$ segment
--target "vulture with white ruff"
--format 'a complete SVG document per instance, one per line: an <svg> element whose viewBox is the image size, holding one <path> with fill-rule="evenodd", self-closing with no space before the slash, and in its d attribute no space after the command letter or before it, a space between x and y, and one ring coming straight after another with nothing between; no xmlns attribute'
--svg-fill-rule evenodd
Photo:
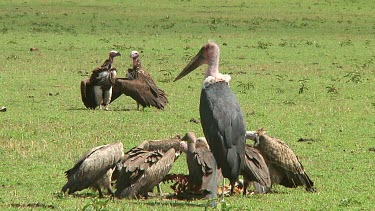
<svg viewBox="0 0 375 211"><path fill-rule="evenodd" d="M81 80L81 97L83 102L86 107L90 109L94 109L98 106L101 110L103 105L107 111L110 101L111 103L112 91L112 87L115 83L117 73L116 68L113 67L113 63L114 57L122 55L116 51L110 51L109 55L109 59L106 60L101 66L94 69L89 79Z"/></svg>

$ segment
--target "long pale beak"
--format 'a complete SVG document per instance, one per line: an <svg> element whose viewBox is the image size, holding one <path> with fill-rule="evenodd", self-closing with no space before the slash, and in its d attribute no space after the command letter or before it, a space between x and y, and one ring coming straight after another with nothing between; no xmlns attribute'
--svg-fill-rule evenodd
<svg viewBox="0 0 375 211"><path fill-rule="evenodd" d="M182 78L200 66L205 63L206 60L204 52L206 50L205 47L202 47L195 57L194 57L190 62L182 71L175 79L174 82Z"/></svg>

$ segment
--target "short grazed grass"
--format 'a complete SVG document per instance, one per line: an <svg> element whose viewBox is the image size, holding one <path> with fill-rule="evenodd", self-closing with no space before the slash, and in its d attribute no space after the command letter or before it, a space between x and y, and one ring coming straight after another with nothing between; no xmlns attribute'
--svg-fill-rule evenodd
<svg viewBox="0 0 375 211"><path fill-rule="evenodd" d="M168 209L203 210L206 200L182 201L154 198L147 200L116 200L100 199L89 189L70 196L61 195L60 190L66 181L64 174L84 152L95 146L121 140L127 150L145 140L166 138L192 131L203 136L201 125L189 120L199 118L198 109L203 67L178 82L171 82L207 40L215 40L221 47L221 71L232 76L230 86L239 99L250 131L263 126L270 134L286 141L299 157L319 191L313 195L300 188L293 190L277 186L274 194L246 196L234 196L226 198L227 209L238 210L373 210L374 159L375 153L369 149L375 147L374 41L375 27L372 3L364 1L232 1L160 0L147 2L137 1L16 1L0 1L0 57L2 61L0 68L0 106L6 106L8 111L0 114L0 156L0 205L1 209L33 208L37 209L100 210L164 210ZM112 48L120 51L124 56L114 61L121 77L132 64L128 56L131 50L140 50L143 64L158 84L168 95L170 102L164 112L151 108L138 112L134 101L124 96L111 104L109 112L85 110L80 98L79 83L91 73L92 69L103 62ZM188 173L183 155L171 170L175 173ZM300 138L312 138L313 142L296 142ZM164 192L172 192L167 183L163 188Z"/></svg>

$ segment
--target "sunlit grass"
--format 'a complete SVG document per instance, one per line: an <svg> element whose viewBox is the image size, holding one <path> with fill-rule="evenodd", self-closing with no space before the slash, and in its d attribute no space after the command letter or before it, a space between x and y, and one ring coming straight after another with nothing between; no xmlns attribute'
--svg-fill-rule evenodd
<svg viewBox="0 0 375 211"><path fill-rule="evenodd" d="M215 40L221 47L221 71L232 75L230 86L238 98L245 115L248 129L263 127L272 135L283 139L296 152L310 177L315 182L318 193L310 195L301 188L291 190L276 185L274 194L228 197L225 204L228 209L271 210L342 210L373 209L374 153L368 149L375 146L375 121L373 117L375 109L374 84L374 15L369 2L295 1L279 2L249 1L227 1L223 2L159 0L150 2L123 1L4 1L0 3L0 41L2 45L0 73L0 106L7 106L7 112L0 113L0 154L3 159L0 165L0 207L4 209L28 208L93 209L165 210L169 209L202 210L206 200L182 201L155 198L144 200L118 200L96 199L97 195L90 190L85 190L71 196L63 196L59 191L66 181L64 174L82 154L92 147L121 140L127 150L145 140L166 138L189 131L202 135L201 126L189 120L199 118L198 109L203 67L176 83L171 82L207 40ZM124 76L131 62L128 56L131 50L140 50L142 63L162 89L166 91L170 102L164 112L150 107L143 112L136 111L136 102L123 96L111 104L109 112L85 110L80 98L79 82L90 74L93 68L102 63L111 49L119 50L123 56L115 61L119 76ZM183 155L172 168L173 173L188 173ZM312 138L314 142L296 142L300 138ZM164 184L163 191L170 192L169 184Z"/></svg>

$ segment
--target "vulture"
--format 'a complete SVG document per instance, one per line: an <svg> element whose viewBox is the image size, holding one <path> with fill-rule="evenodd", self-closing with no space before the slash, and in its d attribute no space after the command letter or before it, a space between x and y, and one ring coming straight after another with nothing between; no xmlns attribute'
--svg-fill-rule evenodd
<svg viewBox="0 0 375 211"><path fill-rule="evenodd" d="M133 62L133 68L128 70L127 78L131 80L135 80L139 81L140 84L143 84L144 88L143 87L142 91L148 94L152 94L152 97L157 101L153 103L141 103L143 102L136 99L135 99L137 103L137 108L139 111L139 104L141 104L143 108L147 106L148 107L153 106L159 109L164 110L165 107L168 102L168 101L167 97L165 93L162 89L158 88L156 84L147 71L143 69L139 58L140 55L138 51L132 51L130 57L132 58Z"/></svg>
<svg viewBox="0 0 375 211"><path fill-rule="evenodd" d="M211 194L218 189L218 185L222 178L221 170L217 168L216 163L211 161L215 160L214 159L213 155L209 148L208 144L205 138L201 137L197 139L193 132L189 132L181 139L187 142L187 147L184 147L183 151L185 152L187 157L186 159L189 171L188 180L188 188L194 193L202 193L208 198L212 198ZM210 183L213 179L217 182L214 184Z"/></svg>
<svg viewBox="0 0 375 211"><path fill-rule="evenodd" d="M138 146L133 148L126 153L122 164L122 168L118 179L117 179L115 196L119 198L125 198L132 199L142 197L147 197L149 192L163 180L172 167L174 162L180 156L180 139L179 136L171 139L166 139L158 141L144 141Z"/></svg>
<svg viewBox="0 0 375 211"><path fill-rule="evenodd" d="M81 97L84 104L87 107L85 108L94 109L98 106L101 110L103 105L107 111L110 101L111 103L112 91L112 87L115 83L117 73L116 68L112 67L114 57L122 55L116 51L110 51L109 55L109 59L106 60L101 66L94 69L89 79L81 80Z"/></svg>
<svg viewBox="0 0 375 211"><path fill-rule="evenodd" d="M247 144L245 146L245 160L244 167L242 171L243 179L244 177L244 182L243 195L247 195L247 189L249 185L250 182L256 182L257 185L253 185L256 187L256 191L259 193L264 193L266 192L266 188L270 188L271 186L271 179L269 170L267 165L263 157L259 151L255 148Z"/></svg>
<svg viewBox="0 0 375 211"><path fill-rule="evenodd" d="M62 188L62 192L70 194L91 187L95 192L96 190L99 192L99 196L103 198L102 188L106 188L110 194L115 195L111 188L112 173L113 173L115 169L119 167L121 162L124 158L123 144L119 142L96 147L90 150L77 161L73 167L65 172L68 180L66 184Z"/></svg>
<svg viewBox="0 0 375 211"><path fill-rule="evenodd" d="M304 186L307 191L312 192L316 192L313 181L309 177L305 171L300 161L293 151L289 147L286 143L279 139L269 136L263 129L259 129L256 134L255 139L254 147L259 150L266 162L268 166L271 178L271 184L279 184L289 188L295 188L299 186ZM253 139L254 137L252 132L246 132L246 137L249 139Z"/></svg>
<svg viewBox="0 0 375 211"><path fill-rule="evenodd" d="M113 86L112 91L112 95L111 102L112 102L123 94L127 96L129 96L136 101L138 105L142 105L143 108L152 106L162 110L164 110L166 103L165 98L157 97L159 96L155 95L148 84L142 81L136 80L132 80L128 78L117 78Z"/></svg>
<svg viewBox="0 0 375 211"><path fill-rule="evenodd" d="M245 155L245 140L246 126L244 116L236 96L231 90L229 86L229 82L231 78L229 75L224 75L219 72L219 66L220 48L215 42L210 42L203 46L197 54L175 79L174 81L179 80L203 64L209 64L205 72L205 78L201 92L199 110L200 112L201 124L205 137L214 156L213 162L217 162L217 166L220 168L224 178L228 178L231 185L231 194L233 193L233 189L244 165ZM216 206L214 201L211 205ZM216 184L213 179L212 184ZM223 190L224 188L224 179L223 181ZM224 200L224 194L222 196Z"/></svg>

